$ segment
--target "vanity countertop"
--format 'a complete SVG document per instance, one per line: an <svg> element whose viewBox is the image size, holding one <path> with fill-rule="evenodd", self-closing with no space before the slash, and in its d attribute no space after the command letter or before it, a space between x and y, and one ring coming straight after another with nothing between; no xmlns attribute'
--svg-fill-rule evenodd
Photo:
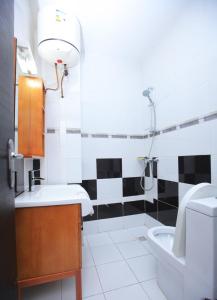
<svg viewBox="0 0 217 300"><path fill-rule="evenodd" d="M78 184L73 184L71 185L43 185L35 186L35 190L32 192L25 192L15 198L15 208L34 207L49 206L74 204L81 203L82 207L82 217L93 213L93 207L91 201L87 192Z"/></svg>

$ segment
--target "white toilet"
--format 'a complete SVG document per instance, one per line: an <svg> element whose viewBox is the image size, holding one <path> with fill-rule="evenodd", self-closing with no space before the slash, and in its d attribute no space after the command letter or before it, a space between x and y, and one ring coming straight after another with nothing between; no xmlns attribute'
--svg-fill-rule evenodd
<svg viewBox="0 0 217 300"><path fill-rule="evenodd" d="M180 204L176 227L162 226L151 228L148 232L148 238L150 245L157 260L157 277L158 283L168 300L197 300L208 299L213 300L217 299L217 197L217 187L207 183L203 183L195 186L187 192Z"/></svg>

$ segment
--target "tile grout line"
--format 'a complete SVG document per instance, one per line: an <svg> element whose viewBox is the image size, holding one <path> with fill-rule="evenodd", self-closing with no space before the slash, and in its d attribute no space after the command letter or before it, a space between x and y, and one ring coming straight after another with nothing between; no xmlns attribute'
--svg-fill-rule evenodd
<svg viewBox="0 0 217 300"><path fill-rule="evenodd" d="M96 270L97 274L103 294L103 295L105 299L105 293L107 293L113 291L119 290L123 288L125 288L131 286L137 285L141 286L141 283L144 282L152 280L156 278L156 277L143 281L140 282L137 278L134 272L131 268L127 261L120 251L116 245L117 243L114 242L108 232L107 234L110 238L112 240L112 244L114 244L116 249L117 249L123 259L122 261L124 261L127 265L135 278L137 282L137 283L132 284L128 285L118 288L107 291L104 291L102 287L102 285L99 274L97 268L94 258L93 259L94 263L95 263L94 267ZM151 300L150 298L144 289L141 287L145 295ZM117 262L121 262L120 260L118 261L112 262L104 264L101 265L105 265ZM144 256L150 255L154 256L150 253L147 254L142 256ZM143 248L147 248L143 245L142 246ZM90 246L88 239L87 240L87 241ZM134 240L130 240L132 241L136 241L136 239ZM133 259L137 257L134 257L130 259ZM97 295L102 295L100 294L94 294ZM107 244L103 245L101 246L107 246L105 245ZM91 250L91 245L90 248L89 246L90 250ZM139 257L143 257L141 256L136 256ZM90 296L87 297L88 300L88 297L92 297ZM126 230L128 229L123 229ZM112 232L114 231L109 231ZM147 249L146 250L149 252ZM92 251L91 254L92 256ZM99 245L98 247L100 247ZM91 268L90 266L89 268ZM93 296L95 295L91 295Z"/></svg>
<svg viewBox="0 0 217 300"><path fill-rule="evenodd" d="M127 260L127 259L124 258L124 260L126 263L128 267L136 279L137 280L137 284L134 285L137 285L141 286L141 284L137 278L134 272L130 266ZM141 287L145 295L151 300L149 296L147 294L142 287ZM119 252L120 252L120 251L118 248ZM145 248L143 245L142 246ZM141 257L140 255L139 257Z"/></svg>

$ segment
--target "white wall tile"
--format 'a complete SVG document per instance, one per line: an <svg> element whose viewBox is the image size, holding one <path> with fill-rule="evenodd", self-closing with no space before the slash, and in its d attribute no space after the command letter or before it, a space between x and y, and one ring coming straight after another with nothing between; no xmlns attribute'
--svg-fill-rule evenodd
<svg viewBox="0 0 217 300"><path fill-rule="evenodd" d="M82 181L81 164L81 158L79 157L67 157L69 158L65 158L64 163L65 161L64 171L65 169L65 182L68 183L81 183Z"/></svg>
<svg viewBox="0 0 217 300"><path fill-rule="evenodd" d="M145 200L149 201L149 202L153 203L154 199L158 199L158 182L157 178L147 177L145 177L145 188L149 190L146 190L145 193Z"/></svg>
<svg viewBox="0 0 217 300"><path fill-rule="evenodd" d="M158 159L158 178L161 179L178 182L178 156L159 156Z"/></svg>
<svg viewBox="0 0 217 300"><path fill-rule="evenodd" d="M141 176L144 169L144 162L140 160L135 156L132 157L128 156L127 157L123 157L122 162L122 173L123 177L137 177Z"/></svg>
<svg viewBox="0 0 217 300"><path fill-rule="evenodd" d="M120 178L114 178L110 179L98 179L97 182L97 197L98 201L102 204L110 203L114 203L121 202L122 200L122 179Z"/></svg>
<svg viewBox="0 0 217 300"><path fill-rule="evenodd" d="M167 156L188 155L194 155L199 154L197 155L209 154L211 151L211 133L213 129L211 122L202 122L204 123L190 127L167 133L157 136L154 144L153 151L153 156Z"/></svg>
<svg viewBox="0 0 217 300"><path fill-rule="evenodd" d="M190 189L195 185L183 183L179 182L179 188L178 186L179 190L179 202L181 202L181 201L189 189Z"/></svg>
<svg viewBox="0 0 217 300"><path fill-rule="evenodd" d="M61 153L65 158L68 157L81 157L81 135L79 134L68 134L66 132L61 140L62 142L60 146L61 146Z"/></svg>
<svg viewBox="0 0 217 300"><path fill-rule="evenodd" d="M217 155L212 155L211 158L211 183L215 185L217 185Z"/></svg>
<svg viewBox="0 0 217 300"><path fill-rule="evenodd" d="M212 130L210 127L211 131L211 151L210 153L214 155L217 155L217 140L216 136L217 124L217 120L214 120L207 123L210 123L210 126L212 126ZM217 111L217 108L216 109Z"/></svg>
<svg viewBox="0 0 217 300"><path fill-rule="evenodd" d="M95 179L97 178L96 165L96 159L89 156L89 158L87 155L83 156L82 157L82 179L85 180L91 179Z"/></svg>

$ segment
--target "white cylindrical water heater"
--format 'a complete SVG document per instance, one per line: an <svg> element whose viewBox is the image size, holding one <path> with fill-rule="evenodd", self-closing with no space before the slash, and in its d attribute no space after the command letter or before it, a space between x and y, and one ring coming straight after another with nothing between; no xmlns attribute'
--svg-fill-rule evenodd
<svg viewBox="0 0 217 300"><path fill-rule="evenodd" d="M68 12L54 6L47 6L40 10L38 16L38 49L40 56L48 62L52 64L56 63L59 64L66 64L71 67L76 65L79 61L80 55L80 25L77 18L68 13Z"/></svg>

